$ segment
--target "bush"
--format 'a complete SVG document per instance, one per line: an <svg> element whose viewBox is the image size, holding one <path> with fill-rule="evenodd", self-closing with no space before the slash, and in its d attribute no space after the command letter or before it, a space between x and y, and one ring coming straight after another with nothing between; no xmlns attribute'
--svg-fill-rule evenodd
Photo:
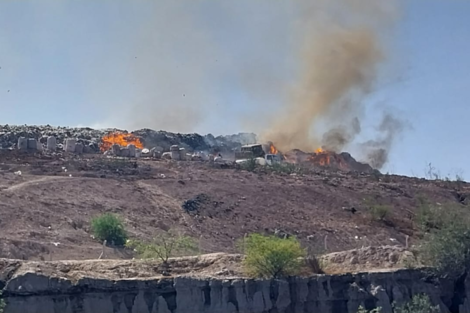
<svg viewBox="0 0 470 313"><path fill-rule="evenodd" d="M153 242L147 243L135 240L131 240L126 243L126 247L133 248L141 259L160 259L163 263L167 263L170 257L180 256L197 251L197 246L191 237L183 236L179 235L175 236L169 233L165 233L165 234L155 238Z"/></svg>
<svg viewBox="0 0 470 313"><path fill-rule="evenodd" d="M292 237L283 239L276 236L265 236L258 234L250 234L244 241L244 251L246 255L244 262L244 266L247 274L254 277L271 278L279 278L299 274L302 263L300 258L305 256L305 251L301 248L300 243L296 238Z"/></svg>
<svg viewBox="0 0 470 313"><path fill-rule="evenodd" d="M374 205L376 206L372 206L369 210L370 213L372 218L376 220L383 221L384 221L387 216L389 212L389 207L385 205Z"/></svg>
<svg viewBox="0 0 470 313"><path fill-rule="evenodd" d="M393 312L396 313L439 313L440 311L439 306L432 306L430 300L428 296L424 294L415 295L409 302L402 306L397 308L394 307Z"/></svg>
<svg viewBox="0 0 470 313"><path fill-rule="evenodd" d="M431 267L433 273L441 277L447 277L455 279L461 276L469 269L470 259L470 228L465 220L460 219L456 216L453 222L448 223L441 225L439 229L435 229L426 235L425 240L419 251L422 263Z"/></svg>
<svg viewBox="0 0 470 313"><path fill-rule="evenodd" d="M125 244L128 238L127 233L122 222L119 217L110 213L106 213L92 219L91 226L92 231L95 237L101 241L105 240L109 243L111 243L117 246L121 246Z"/></svg>

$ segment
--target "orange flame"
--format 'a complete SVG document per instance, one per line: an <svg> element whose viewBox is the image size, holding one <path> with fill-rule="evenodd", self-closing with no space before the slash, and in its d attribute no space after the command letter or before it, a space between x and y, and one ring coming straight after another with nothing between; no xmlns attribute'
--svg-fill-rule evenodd
<svg viewBox="0 0 470 313"><path fill-rule="evenodd" d="M270 149L269 153L272 154L278 154L279 152L276 147L272 144L270 145Z"/></svg>
<svg viewBox="0 0 470 313"><path fill-rule="evenodd" d="M117 144L123 147L125 147L130 144L134 144L137 148L141 149L144 147L140 139L131 134L127 134L116 132L118 133L110 133L102 138L102 142L100 146L100 150L102 151L106 151L110 149L114 144Z"/></svg>
<svg viewBox="0 0 470 313"><path fill-rule="evenodd" d="M321 148L316 149L315 152L316 153L323 153L326 151L324 150L320 147Z"/></svg>

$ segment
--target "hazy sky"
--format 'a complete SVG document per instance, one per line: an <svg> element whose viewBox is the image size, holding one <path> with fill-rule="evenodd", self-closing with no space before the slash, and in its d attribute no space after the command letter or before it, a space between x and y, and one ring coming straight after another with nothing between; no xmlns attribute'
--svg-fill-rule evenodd
<svg viewBox="0 0 470 313"><path fill-rule="evenodd" d="M32 124L109 126L133 129L147 127L174 131L222 134L256 130L261 116L279 104L279 89L293 75L291 68L294 57L289 46L295 35L289 26L296 16L291 3L279 0L201 1L129 1L112 0L90 1L16 1L2 0L0 6L0 124ZM394 145L385 171L403 174L423 176L427 163L431 162L443 176L461 174L470 179L468 124L470 120L470 26L470 0L408 0L401 4L401 15L387 36L388 57L378 86L364 101L367 105L363 136L372 135L379 110L387 108L407 120L409 125ZM354 156L356 148L350 148Z"/></svg>

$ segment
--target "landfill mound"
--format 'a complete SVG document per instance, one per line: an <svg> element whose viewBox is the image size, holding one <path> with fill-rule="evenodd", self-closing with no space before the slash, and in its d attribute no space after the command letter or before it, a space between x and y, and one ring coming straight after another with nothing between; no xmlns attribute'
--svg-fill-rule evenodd
<svg viewBox="0 0 470 313"><path fill-rule="evenodd" d="M48 137L52 136L56 138L58 150L64 150L66 139L71 138L76 139L78 143L82 143L88 153L100 153L100 146L103 137L110 133L129 133L139 138L147 149L155 147L159 148L163 151L168 151L171 145L178 145L189 151L231 151L238 148L244 144L256 143L257 139L255 134L247 133L243 133L226 136L214 136L211 134L206 135L173 133L164 131L157 131L149 129L142 129L131 132L114 128L102 129L94 129L86 127L58 127L47 125L42 126L26 125L0 125L0 145L1 149L16 148L20 137L33 138L45 146Z"/></svg>

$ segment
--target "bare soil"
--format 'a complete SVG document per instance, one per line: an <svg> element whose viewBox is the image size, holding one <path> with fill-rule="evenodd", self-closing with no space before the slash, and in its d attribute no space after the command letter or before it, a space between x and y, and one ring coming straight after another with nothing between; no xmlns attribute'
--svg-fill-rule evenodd
<svg viewBox="0 0 470 313"><path fill-rule="evenodd" d="M246 234L254 232L296 236L313 251L335 252L367 246L405 245L407 235L410 245L420 239L416 224L421 198L435 205L465 209L470 192L470 185L462 182L430 181L408 177L315 170L293 175L265 171L249 172L228 166L191 161L145 160L132 161L109 159L98 155L79 157L63 155L22 155L12 151L0 153L0 257L27 260L82 260L98 258L103 249L102 244L93 238L90 229L90 219L107 211L119 214L123 219L131 237L148 240L164 231L176 230L198 240L201 253L227 252L238 253L236 242ZM134 255L128 250L109 246L104 249L106 259L131 259ZM383 205L390 209L382 221L371 216L370 208ZM191 199L190 206L183 207L184 202Z"/></svg>

